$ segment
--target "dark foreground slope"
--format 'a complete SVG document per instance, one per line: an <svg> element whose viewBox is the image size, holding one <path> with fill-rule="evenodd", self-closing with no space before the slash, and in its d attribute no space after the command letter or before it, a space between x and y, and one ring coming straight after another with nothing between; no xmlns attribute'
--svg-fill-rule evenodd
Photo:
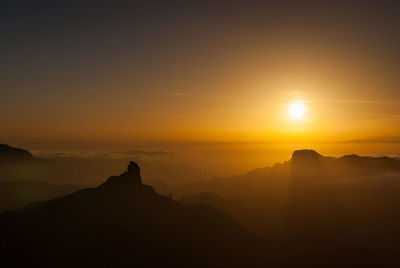
<svg viewBox="0 0 400 268"><path fill-rule="evenodd" d="M226 213L208 206L185 205L158 194L151 187L142 184L138 166L131 161L128 171L119 176L110 177L105 183L94 189L85 189L70 195L45 202L33 204L20 210L0 214L0 250L3 262L12 263L14 267L21 265L27 266L38 265L50 267L68 266L79 267L105 266L110 267L161 267L236 267L253 266L257 264L266 264L256 252L263 250L255 239L246 233L238 223Z"/></svg>

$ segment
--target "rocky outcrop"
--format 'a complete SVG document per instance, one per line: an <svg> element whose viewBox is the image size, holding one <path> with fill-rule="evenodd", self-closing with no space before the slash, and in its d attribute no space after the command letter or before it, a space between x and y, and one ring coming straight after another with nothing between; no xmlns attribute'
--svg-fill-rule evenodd
<svg viewBox="0 0 400 268"><path fill-rule="evenodd" d="M113 176L109 177L107 181L99 187L113 187L135 185L142 185L142 179L140 173L140 168L136 162L130 161L130 162L127 168L127 171L118 176Z"/></svg>

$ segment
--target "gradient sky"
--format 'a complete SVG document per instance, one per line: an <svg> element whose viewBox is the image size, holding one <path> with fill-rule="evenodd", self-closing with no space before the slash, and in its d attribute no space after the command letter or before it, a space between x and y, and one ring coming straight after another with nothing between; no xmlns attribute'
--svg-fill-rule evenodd
<svg viewBox="0 0 400 268"><path fill-rule="evenodd" d="M399 17L400 5L393 1L294 1L253 2L249 1L145 1L141 4L137 1L2 1L0 8L0 72L0 136L3 142L134 141L334 141L385 135L395 136L400 134L400 52ZM287 108L291 102L301 100L307 108L304 120L294 122L287 119Z"/></svg>

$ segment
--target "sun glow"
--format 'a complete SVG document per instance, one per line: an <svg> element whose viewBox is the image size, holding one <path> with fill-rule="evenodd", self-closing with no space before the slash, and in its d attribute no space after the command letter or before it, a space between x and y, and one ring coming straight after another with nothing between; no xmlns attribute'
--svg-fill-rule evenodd
<svg viewBox="0 0 400 268"><path fill-rule="evenodd" d="M294 102L290 104L288 110L288 115L290 119L291 120L300 121L305 118L304 117L306 110L306 108L304 104L300 102Z"/></svg>

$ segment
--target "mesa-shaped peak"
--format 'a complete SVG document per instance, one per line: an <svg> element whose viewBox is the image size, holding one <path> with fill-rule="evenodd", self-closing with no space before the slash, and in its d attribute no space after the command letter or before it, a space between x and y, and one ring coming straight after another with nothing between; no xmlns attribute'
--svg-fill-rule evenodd
<svg viewBox="0 0 400 268"><path fill-rule="evenodd" d="M302 150L297 150L293 152L291 160L292 162L297 163L311 162L320 160L323 156L313 150L304 149Z"/></svg>

